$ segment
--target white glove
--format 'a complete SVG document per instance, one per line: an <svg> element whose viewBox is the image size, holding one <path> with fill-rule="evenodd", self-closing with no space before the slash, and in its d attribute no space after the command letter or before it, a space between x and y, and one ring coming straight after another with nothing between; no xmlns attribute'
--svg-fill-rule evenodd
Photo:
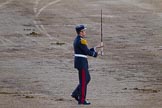
<svg viewBox="0 0 162 108"><path fill-rule="evenodd" d="M103 42L102 42L96 46L96 48L100 48L104 47L103 44Z"/></svg>

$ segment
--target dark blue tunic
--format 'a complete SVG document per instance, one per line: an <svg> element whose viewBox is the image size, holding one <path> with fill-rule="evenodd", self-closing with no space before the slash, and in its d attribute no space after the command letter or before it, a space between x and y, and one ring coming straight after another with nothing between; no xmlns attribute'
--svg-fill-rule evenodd
<svg viewBox="0 0 162 108"><path fill-rule="evenodd" d="M75 57L74 62L74 67L78 69L87 68L88 70L88 65L87 56L86 58L87 54L89 56L97 57L97 53L94 48L89 49L87 46L87 43L85 39L78 35L75 39L73 44L74 48ZM83 57L81 56L76 56L79 55L83 55Z"/></svg>

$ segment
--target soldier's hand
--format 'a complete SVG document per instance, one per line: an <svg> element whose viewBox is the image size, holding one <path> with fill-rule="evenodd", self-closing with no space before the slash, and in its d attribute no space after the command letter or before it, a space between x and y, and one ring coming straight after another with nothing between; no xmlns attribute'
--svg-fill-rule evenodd
<svg viewBox="0 0 162 108"><path fill-rule="evenodd" d="M99 43L96 47L96 48L100 48L104 47L103 42Z"/></svg>

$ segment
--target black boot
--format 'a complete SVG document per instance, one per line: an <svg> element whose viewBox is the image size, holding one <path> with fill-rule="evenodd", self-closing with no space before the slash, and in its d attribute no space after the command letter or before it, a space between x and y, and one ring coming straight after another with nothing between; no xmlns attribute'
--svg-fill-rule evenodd
<svg viewBox="0 0 162 108"><path fill-rule="evenodd" d="M79 96L73 95L70 96L75 99L75 100L79 102Z"/></svg>
<svg viewBox="0 0 162 108"><path fill-rule="evenodd" d="M78 102L79 105L90 105L91 103L87 101L83 101L85 102Z"/></svg>

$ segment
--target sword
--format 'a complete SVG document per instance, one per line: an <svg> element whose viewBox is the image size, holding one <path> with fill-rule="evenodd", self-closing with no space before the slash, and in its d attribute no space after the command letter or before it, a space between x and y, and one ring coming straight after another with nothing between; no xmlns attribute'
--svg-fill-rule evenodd
<svg viewBox="0 0 162 108"><path fill-rule="evenodd" d="M102 21L103 23L102 12L102 8L101 11L101 46L104 46L103 45L103 28ZM104 54L103 49L103 47L101 47L101 56L105 55Z"/></svg>

